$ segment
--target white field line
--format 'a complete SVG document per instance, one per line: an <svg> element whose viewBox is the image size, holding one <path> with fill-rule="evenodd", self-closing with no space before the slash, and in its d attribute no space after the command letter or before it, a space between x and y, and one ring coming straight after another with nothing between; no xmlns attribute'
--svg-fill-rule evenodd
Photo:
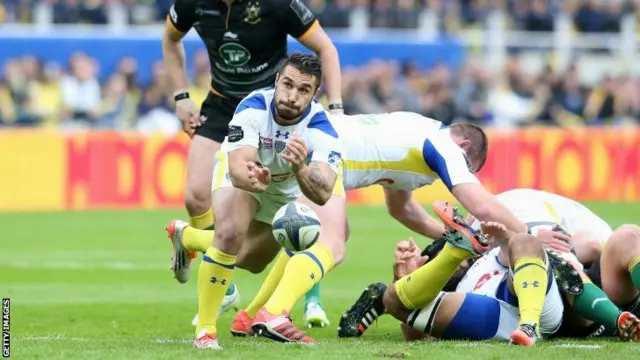
<svg viewBox="0 0 640 360"><path fill-rule="evenodd" d="M101 342L122 341L120 340L110 339L106 338L102 339L92 338L70 337L62 335L53 335L51 336L18 336L14 339L25 341L50 341L54 342L59 341L84 342ZM590 350L602 350L604 346L597 344L562 343L564 344L560 344L552 345L551 348L579 349ZM185 339L157 338L153 338L149 339L136 339L136 341L141 340L144 342L150 342L160 344L176 344L191 343L193 340ZM455 347L468 348L493 347L497 345L495 344L480 342L455 343ZM633 346L631 349L640 351L640 346Z"/></svg>
<svg viewBox="0 0 640 360"><path fill-rule="evenodd" d="M116 341L120 341L106 338L102 339L89 338L73 337L69 337L62 335L54 335L52 336L17 336L16 339L18 340L31 341L61 341L84 342L95 342ZM156 338L152 339L145 339L142 341L149 341L155 343L163 344L178 343L189 343L193 340L182 339Z"/></svg>
<svg viewBox="0 0 640 360"><path fill-rule="evenodd" d="M18 261L3 261L1 265L8 267L20 269L49 269L72 270L105 270L128 271L151 270L165 270L170 266L169 262L165 265L158 263L146 263L124 262L119 261L98 263L94 262L64 261L48 261L40 262Z"/></svg>

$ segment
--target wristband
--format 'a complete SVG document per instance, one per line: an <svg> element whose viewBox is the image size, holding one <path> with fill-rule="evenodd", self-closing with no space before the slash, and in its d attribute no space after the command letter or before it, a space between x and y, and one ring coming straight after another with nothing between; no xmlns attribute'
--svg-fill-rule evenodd
<svg viewBox="0 0 640 360"><path fill-rule="evenodd" d="M333 103L328 105L328 109L331 110L343 109L344 108L342 103Z"/></svg>
<svg viewBox="0 0 640 360"><path fill-rule="evenodd" d="M184 92L182 93L181 93L174 95L174 99L177 103L177 101L190 98L190 96L188 92Z"/></svg>

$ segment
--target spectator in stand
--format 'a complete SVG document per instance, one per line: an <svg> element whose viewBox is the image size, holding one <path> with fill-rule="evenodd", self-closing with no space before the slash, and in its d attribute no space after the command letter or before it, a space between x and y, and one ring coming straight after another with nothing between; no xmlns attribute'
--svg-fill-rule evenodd
<svg viewBox="0 0 640 360"><path fill-rule="evenodd" d="M54 23L63 23L67 24L76 23L103 24L107 24L107 14L104 2L100 0L61 0L54 3L53 16Z"/></svg>
<svg viewBox="0 0 640 360"><path fill-rule="evenodd" d="M323 27L334 28L348 28L350 25L350 12L352 9L352 0L337 0L333 1L319 0L308 0L307 2L309 7L317 16Z"/></svg>
<svg viewBox="0 0 640 360"><path fill-rule="evenodd" d="M154 63L152 72L153 76L151 83L144 91L138 107L138 112L140 119L136 125L137 130L144 132L154 132L158 131L169 134L175 134L180 130L181 126L180 122L176 120L174 113L174 102L167 72L163 62L159 61Z"/></svg>
<svg viewBox="0 0 640 360"><path fill-rule="evenodd" d="M546 31L549 32L554 30L554 19L551 13L546 0L533 0L529 2L530 6L530 10L526 14L523 20L523 26L524 30L542 32Z"/></svg>
<svg viewBox="0 0 640 360"><path fill-rule="evenodd" d="M63 111L64 120L62 126L71 129L79 129L92 127L100 115L101 107L101 88L96 76L97 72L97 66L94 60L81 53L77 53L72 56L70 63L69 73L63 77L61 82Z"/></svg>
<svg viewBox="0 0 640 360"><path fill-rule="evenodd" d="M33 102L34 106L33 110L35 114L41 121L41 125L45 127L56 127L60 125L60 120L62 112L62 92L60 84L62 73L60 65L56 63L48 63L46 64L38 63L37 76L31 87L31 99L38 99Z"/></svg>

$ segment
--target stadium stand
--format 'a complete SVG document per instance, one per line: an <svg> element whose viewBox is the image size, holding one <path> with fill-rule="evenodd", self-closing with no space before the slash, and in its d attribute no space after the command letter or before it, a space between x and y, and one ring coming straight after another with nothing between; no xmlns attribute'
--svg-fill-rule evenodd
<svg viewBox="0 0 640 360"><path fill-rule="evenodd" d="M506 128L541 124L563 126L638 123L640 116L640 82L637 69L629 64L638 52L640 1L480 0L371 0L307 0L325 27L355 33L381 28L412 29L419 34L446 34L463 39L468 56L458 58L456 65L446 61L432 61L426 66L420 56L400 56L368 60L345 65L344 73L345 103L347 113L378 112L401 110L415 111L447 122L466 121ZM28 126L76 128L95 128L179 131L173 116L173 103L167 85L167 75L159 58L145 59L128 56L118 59L117 64L106 64L103 57L76 51L64 61L44 58L38 54L0 57L0 126ZM167 0L147 1L54 0L42 1L7 0L1 5L0 18L4 23L63 24L110 24L159 25L172 2ZM204 52L197 52L190 59L192 96L198 104L207 95L209 80L208 61ZM554 37L559 27L577 36L586 36L586 46L565 51L560 37ZM619 37L620 41L605 41L608 33ZM538 33L540 41L523 42ZM501 46L507 56L501 56L494 46ZM496 21L504 28L495 32ZM507 39L496 45L497 38Z"/></svg>

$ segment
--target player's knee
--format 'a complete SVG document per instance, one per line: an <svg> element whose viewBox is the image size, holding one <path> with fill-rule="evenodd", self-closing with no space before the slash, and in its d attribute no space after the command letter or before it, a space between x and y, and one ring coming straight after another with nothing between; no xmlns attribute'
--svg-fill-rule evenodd
<svg viewBox="0 0 640 360"><path fill-rule="evenodd" d="M226 219L222 218L216 224L216 228L214 241L214 245L219 249L228 253L237 254L239 251L243 240L246 236L246 232L239 229L232 219Z"/></svg>
<svg viewBox="0 0 640 360"><path fill-rule="evenodd" d="M205 212L211 208L211 191L210 187L206 186L200 186L193 184L187 186L185 193L185 205L190 214L195 215L199 215Z"/></svg>
<svg viewBox="0 0 640 360"><path fill-rule="evenodd" d="M508 248L509 256L512 260L520 257L527 256L541 256L543 252L541 243L536 237L531 235L525 234L516 234L509 239Z"/></svg>
<svg viewBox="0 0 640 360"><path fill-rule="evenodd" d="M611 245L618 245L626 249L630 247L635 248L640 247L640 227L636 225L629 224L625 224L618 228L614 233L610 240L613 244Z"/></svg>

